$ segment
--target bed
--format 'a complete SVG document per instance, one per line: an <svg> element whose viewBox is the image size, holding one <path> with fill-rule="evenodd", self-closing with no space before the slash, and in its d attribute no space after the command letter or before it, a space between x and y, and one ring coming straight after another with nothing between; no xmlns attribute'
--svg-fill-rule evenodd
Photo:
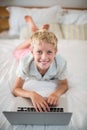
<svg viewBox="0 0 87 130"><path fill-rule="evenodd" d="M0 100L0 130L87 130L87 99L86 101L87 93L87 38L86 25L87 27L86 18L85 20L81 25L82 30L77 31L76 35L73 34L73 28L70 27L72 26L76 28L77 26L73 24L74 22L78 23L76 13L72 14L76 16L70 21L72 24L67 23L68 22L67 17L69 17L72 13L67 14L67 10L63 10L56 6L44 9L43 9L43 12L40 8L38 9L29 9L23 8L22 10L18 7L8 7L9 13L10 13L9 22L9 26L10 24L9 30L4 33L1 33L0 44ZM67 111L72 112L72 117L70 122L68 126L45 126L39 125L41 126L31 125L19 125L11 126L4 116L2 112L7 110L9 111L14 109L15 105L19 105L20 101L22 103L26 103L27 102L23 99L18 98L20 97L14 97L12 93L13 86L16 76L16 69L19 63L15 58L13 54L13 51L16 46L20 44L26 39L27 39L26 34L27 31L25 27L24 20L19 23L17 22L21 19L23 20L23 17L25 14L32 15L39 27L42 24L50 22L51 26L51 31L55 31L53 32L58 36L59 40L58 45L59 49L58 53L60 54L66 59L68 67L68 80L69 88L68 90L60 99L64 98L63 103L61 99L60 101L60 105L63 104L67 104ZM72 31L70 36L70 31L67 32L68 34L65 35L64 31L67 30L65 26L64 27L65 23ZM82 12L79 17L83 16L87 15L86 11ZM22 15L21 17L19 12L17 15L17 11L22 11ZM41 16L44 11L45 15L43 15L43 19ZM33 14L37 13L37 17ZM50 12L51 16L49 18L49 14ZM13 23L14 20L19 20L14 22ZM79 22L83 22L83 21L79 20ZM45 93L45 90L43 90L43 93ZM37 83L39 85L38 86L42 84ZM64 20L65 17L65 22ZM20 28L23 27L22 29ZM4 36L6 35L7 37ZM34 86L34 81L33 84ZM36 81L35 84L36 85Z"/></svg>

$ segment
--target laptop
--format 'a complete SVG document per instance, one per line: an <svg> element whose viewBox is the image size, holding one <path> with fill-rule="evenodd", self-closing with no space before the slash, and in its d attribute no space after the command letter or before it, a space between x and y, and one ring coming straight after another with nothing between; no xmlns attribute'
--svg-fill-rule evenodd
<svg viewBox="0 0 87 130"><path fill-rule="evenodd" d="M68 125L70 121L72 114L71 112L64 112L63 108L50 107L50 111L48 112L36 112L35 108L31 107L18 107L18 110L16 111L4 111L3 113L9 122L13 125Z"/></svg>

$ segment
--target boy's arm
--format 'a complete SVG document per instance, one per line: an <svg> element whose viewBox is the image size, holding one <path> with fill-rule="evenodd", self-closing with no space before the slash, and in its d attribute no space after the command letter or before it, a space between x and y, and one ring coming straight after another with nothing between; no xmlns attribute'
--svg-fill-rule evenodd
<svg viewBox="0 0 87 130"><path fill-rule="evenodd" d="M20 79L22 78L17 78L14 85L13 94L16 96L18 96L26 98L30 98L31 99L34 106L37 112L38 111L44 111L42 110L46 111L49 111L49 107L44 97L43 97L34 91L30 91L26 90L23 89L23 85L25 81L26 80Z"/></svg>
<svg viewBox="0 0 87 130"><path fill-rule="evenodd" d="M58 88L56 91L49 95L48 99L47 100L48 104L53 105L58 105L58 100L60 96L68 90L68 86L67 79L63 80L59 80L58 83L59 81Z"/></svg>
<svg viewBox="0 0 87 130"><path fill-rule="evenodd" d="M59 82L58 88L55 92L55 94L59 97L68 90L68 86L67 79L63 80L59 80L58 82Z"/></svg>
<svg viewBox="0 0 87 130"><path fill-rule="evenodd" d="M23 81L23 79L19 77L17 78L16 79L14 86L13 92L14 96L19 96L27 98L29 97L29 92L23 89L23 85L25 81L24 79Z"/></svg>

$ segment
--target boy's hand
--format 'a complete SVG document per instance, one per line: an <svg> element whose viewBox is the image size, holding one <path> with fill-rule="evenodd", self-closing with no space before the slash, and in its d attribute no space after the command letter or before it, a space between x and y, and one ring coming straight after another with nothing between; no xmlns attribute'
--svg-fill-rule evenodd
<svg viewBox="0 0 87 130"><path fill-rule="evenodd" d="M47 102L46 99L37 93L36 92L32 92L31 95L31 99L34 106L37 112L39 111L40 112L45 111L43 112L48 111L49 111L49 107Z"/></svg>
<svg viewBox="0 0 87 130"><path fill-rule="evenodd" d="M49 95L47 99L47 102L49 105L56 106L58 105L58 99L59 99L57 95L55 94L57 93L53 93Z"/></svg>

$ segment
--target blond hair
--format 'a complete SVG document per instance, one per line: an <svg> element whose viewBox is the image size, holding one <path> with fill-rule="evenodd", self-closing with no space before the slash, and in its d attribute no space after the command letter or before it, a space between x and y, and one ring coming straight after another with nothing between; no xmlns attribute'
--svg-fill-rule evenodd
<svg viewBox="0 0 87 130"><path fill-rule="evenodd" d="M45 29L40 29L42 30L39 30L32 35L31 38L31 46L32 48L35 44L39 43L37 44L41 44L42 42L43 41L47 43L52 44L57 51L57 40L58 42L56 35L52 32L50 32Z"/></svg>

